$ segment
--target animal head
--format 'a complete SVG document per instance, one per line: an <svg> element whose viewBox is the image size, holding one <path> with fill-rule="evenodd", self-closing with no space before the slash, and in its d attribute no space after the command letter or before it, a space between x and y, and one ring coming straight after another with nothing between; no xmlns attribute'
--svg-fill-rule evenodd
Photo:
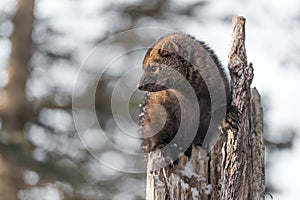
<svg viewBox="0 0 300 200"><path fill-rule="evenodd" d="M180 45L174 39L174 34L162 38L148 50L145 56L143 63L143 74L140 80L138 87L141 90L153 92L164 90L173 87L180 77L179 73L184 75L185 68L181 65L183 65L183 59L179 56L180 52Z"/></svg>

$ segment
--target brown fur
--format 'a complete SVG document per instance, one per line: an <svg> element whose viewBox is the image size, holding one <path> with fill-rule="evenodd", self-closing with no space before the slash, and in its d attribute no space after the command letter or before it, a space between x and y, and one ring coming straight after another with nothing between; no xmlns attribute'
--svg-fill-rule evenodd
<svg viewBox="0 0 300 200"><path fill-rule="evenodd" d="M143 142L143 151L149 152L163 147L170 143L175 136L180 125L181 116L188 116L188 123L192 124L199 123L197 134L190 145L195 144L201 145L207 132L211 117L211 113L215 111L211 107L211 95L215 95L220 100L219 96L222 92L226 94L225 104L217 103L219 107L226 106L230 103L230 94L228 80L224 71L219 61L213 51L202 42L196 40L187 34L175 33L164 37L157 41L148 51L145 56L143 63L143 75L140 81L139 89L148 91L142 106L141 124L143 133L145 138ZM197 115L194 111L193 105L189 105L189 99L191 95L184 87L177 83L181 83L179 78L170 73L170 69L180 73L189 83L192 87L198 101L200 110L200 122L195 121ZM186 125L184 132L175 142L175 146L180 149L181 142L186 140L189 136L189 125ZM178 98L182 98L186 103L180 106ZM189 113L182 114L183 110Z"/></svg>

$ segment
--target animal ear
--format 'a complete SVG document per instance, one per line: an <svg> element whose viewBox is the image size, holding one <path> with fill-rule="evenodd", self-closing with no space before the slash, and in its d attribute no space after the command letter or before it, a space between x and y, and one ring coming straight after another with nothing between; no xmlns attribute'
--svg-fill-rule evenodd
<svg viewBox="0 0 300 200"><path fill-rule="evenodd" d="M178 54L179 52L179 46L176 42L172 41L168 41L164 43L158 51L158 53L162 56L167 56L173 54Z"/></svg>

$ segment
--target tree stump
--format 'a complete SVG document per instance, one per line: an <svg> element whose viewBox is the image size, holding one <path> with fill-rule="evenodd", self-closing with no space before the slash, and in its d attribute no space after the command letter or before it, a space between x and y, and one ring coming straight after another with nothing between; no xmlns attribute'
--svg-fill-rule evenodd
<svg viewBox="0 0 300 200"><path fill-rule="evenodd" d="M248 66L245 45L245 18L236 16L232 19L233 25L233 32L228 65L231 78L232 101L231 105L233 109L227 115L225 122L222 126L222 132L216 143L208 155L205 155L199 146L194 146L192 150L191 158L182 155L175 166L169 166L161 168L158 166L165 161L160 152L152 153L148 154L147 177L146 200L163 200L167 199L172 200L195 199L207 200L210 199L217 200L221 199L228 200L235 200L264 199L265 186L263 128L263 114L260 100L260 96L257 90L250 87L253 77L253 68L251 62Z"/></svg>

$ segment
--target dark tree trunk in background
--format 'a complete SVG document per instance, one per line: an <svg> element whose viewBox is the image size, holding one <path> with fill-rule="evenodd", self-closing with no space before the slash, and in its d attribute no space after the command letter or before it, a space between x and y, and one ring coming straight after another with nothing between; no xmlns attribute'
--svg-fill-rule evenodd
<svg viewBox="0 0 300 200"><path fill-rule="evenodd" d="M14 32L12 36L11 35L12 50L8 68L9 82L5 89L5 95L1 106L2 130L9 134L13 137L17 137L22 136L24 125L28 120L32 118L33 114L32 108L26 97L26 82L29 75L28 64L32 54L32 32L34 16L33 15L34 4L34 0L19 0L16 14L14 18Z"/></svg>
<svg viewBox="0 0 300 200"><path fill-rule="evenodd" d="M237 200L264 199L265 185L264 176L264 154L263 131L263 116L259 94L256 89L250 88L253 76L253 71L252 64L247 65L247 60L245 46L245 19L242 17L233 17L233 32L231 48L229 54L229 63L228 65L231 77L232 97L233 98L232 105L234 109L228 114L226 121L223 126L221 136L209 155L201 155L200 147L194 147L192 153L191 160L183 156L180 158L179 163L176 167L166 167L158 170L155 163L160 162L162 158L160 153L150 154L148 159L147 176L147 187L146 200L153 200L172 199L177 200L190 199ZM186 165L190 166L194 173L188 176L182 172Z"/></svg>
<svg viewBox="0 0 300 200"><path fill-rule="evenodd" d="M31 36L34 17L33 16L34 0L19 0L16 14L14 18L14 32L11 38L12 46L12 50L8 68L9 82L5 89L3 98L1 99L0 106L0 112L2 127L0 134L6 134L10 142L24 146L26 142L23 135L23 129L25 124L33 115L32 108L29 102L27 101L25 91L26 81L29 74L27 64L31 57L32 41ZM0 160L0 199L13 200L17 199L18 190L23 187L23 176L21 168L15 160L10 158L11 155L6 153L5 149L1 145Z"/></svg>

